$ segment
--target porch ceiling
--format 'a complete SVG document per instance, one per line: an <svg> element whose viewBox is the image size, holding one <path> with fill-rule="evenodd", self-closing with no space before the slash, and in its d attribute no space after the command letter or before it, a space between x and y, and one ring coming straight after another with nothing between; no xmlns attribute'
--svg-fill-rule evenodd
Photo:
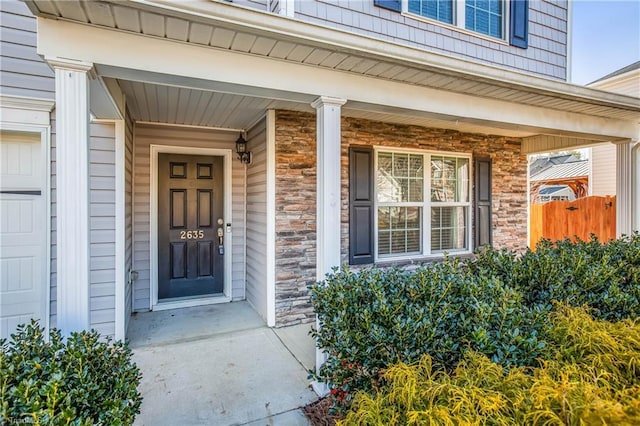
<svg viewBox="0 0 640 426"><path fill-rule="evenodd" d="M118 83L126 97L128 106L133 119L137 121L234 129L247 129L265 114L268 109L283 109L313 112L311 106L307 104L227 93L133 81L119 79Z"/></svg>
<svg viewBox="0 0 640 426"><path fill-rule="evenodd" d="M548 109L640 122L640 103L637 99L470 62L339 30L217 1L197 0L188 2L143 0L67 1L32 0L26 2L34 13L40 16L84 23L197 45L267 57L279 60L465 94L540 107ZM232 98L235 104L245 102L256 108L261 101ZM181 96L187 97L188 91L183 91Z"/></svg>

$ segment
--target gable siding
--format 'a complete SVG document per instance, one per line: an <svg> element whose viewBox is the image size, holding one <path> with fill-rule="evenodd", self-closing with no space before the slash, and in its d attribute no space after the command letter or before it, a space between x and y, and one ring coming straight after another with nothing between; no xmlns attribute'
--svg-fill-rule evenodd
<svg viewBox="0 0 640 426"><path fill-rule="evenodd" d="M252 154L252 162L247 168L246 201L247 206L246 275L246 298L263 319L267 320L267 296L266 287L267 265L266 261L267 245L267 186L266 119L264 119L248 133L248 149Z"/></svg>
<svg viewBox="0 0 640 426"><path fill-rule="evenodd" d="M551 1L529 1L529 48L523 49L511 46L506 42L492 41L485 37L474 36L472 32L458 31L449 26L438 25L375 6L372 0L295 0L295 17L302 20L313 22L401 44L425 49L429 51L497 66L501 66L542 76L566 81L567 29L568 4L565 0Z"/></svg>
<svg viewBox="0 0 640 426"><path fill-rule="evenodd" d="M138 280L134 283L133 302L135 311L144 311L149 310L151 294L150 277L150 145L180 145L192 147L230 149L235 151L235 142L239 134L206 129L142 125L135 124L134 129L134 188L133 233L134 237L133 260L133 267L138 273ZM245 300L245 261L244 257L245 223L244 193L245 189L245 166L232 157L232 220L225 218L227 222L231 222L233 229L231 246L232 260L232 300Z"/></svg>
<svg viewBox="0 0 640 426"><path fill-rule="evenodd" d="M8 95L54 99L55 91L54 72L37 53L36 46L36 20L24 3L16 0L1 0L0 5L0 90L2 94Z"/></svg>

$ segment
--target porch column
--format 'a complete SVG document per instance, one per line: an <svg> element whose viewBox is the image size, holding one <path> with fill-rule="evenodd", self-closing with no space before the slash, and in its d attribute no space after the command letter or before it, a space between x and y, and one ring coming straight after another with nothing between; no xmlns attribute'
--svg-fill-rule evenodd
<svg viewBox="0 0 640 426"><path fill-rule="evenodd" d="M89 208L88 174L89 154L89 85L88 74L93 65L88 63L47 58L48 63L55 69L56 129L56 221L57 303L57 327L66 335L73 331L88 329L90 325L89 306Z"/></svg>
<svg viewBox="0 0 640 426"><path fill-rule="evenodd" d="M333 267L339 267L341 262L341 234L341 190L340 184L341 168L341 106L345 104L345 99L326 97L322 96L315 100L311 105L316 109L317 125L317 186L316 269L316 279L320 281L324 280L326 274L330 272ZM326 356L322 351L316 349L316 371L324 363ZM327 392L326 385L314 383L314 389L319 395Z"/></svg>
<svg viewBox="0 0 640 426"><path fill-rule="evenodd" d="M326 274L330 272L333 267L340 266L340 224L341 196L340 192L341 144L341 107L347 100L325 97L320 97L311 104L317 111L317 248L316 277L318 281L324 280Z"/></svg>
<svg viewBox="0 0 640 426"><path fill-rule="evenodd" d="M633 164L632 157L633 151L632 149L633 145L630 140L616 144L616 161L617 165L616 170L616 235L619 237L625 234L631 234L633 229L633 175Z"/></svg>

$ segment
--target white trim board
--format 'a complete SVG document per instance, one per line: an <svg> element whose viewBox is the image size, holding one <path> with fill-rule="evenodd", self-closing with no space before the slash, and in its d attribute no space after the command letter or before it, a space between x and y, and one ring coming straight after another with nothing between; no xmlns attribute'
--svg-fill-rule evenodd
<svg viewBox="0 0 640 426"><path fill-rule="evenodd" d="M274 110L268 110L266 117L266 129L267 133L266 142L266 180L267 194L266 213L267 219L266 240L267 244L266 261L267 275L266 279L267 309L267 325L275 328L276 322L275 305L276 301L275 268L276 268L275 255L275 243L276 239L275 224L275 198L276 176L275 146L276 142L276 114Z"/></svg>
<svg viewBox="0 0 640 426"><path fill-rule="evenodd" d="M124 119L114 121L115 141L115 271L116 275L115 280L115 340L124 340L126 333L125 326L126 322L125 295L125 288L127 280L127 267L130 265L125 265L125 256L127 236L126 235L126 181L125 173L126 161L125 134L126 128Z"/></svg>
<svg viewBox="0 0 640 426"><path fill-rule="evenodd" d="M226 302L232 301L232 249L226 250L224 256L224 285L223 296L196 298L177 301L170 301L163 303L158 303L158 174L158 154L163 153L190 155L222 156L224 172L224 210L225 223L231 223L232 213L232 166L233 154L231 149L185 147L183 146L159 145L151 144L150 149L150 163L151 167L150 180L150 274L150 310L159 310ZM233 223L231 229L231 235L227 235L226 238L232 238L233 232Z"/></svg>

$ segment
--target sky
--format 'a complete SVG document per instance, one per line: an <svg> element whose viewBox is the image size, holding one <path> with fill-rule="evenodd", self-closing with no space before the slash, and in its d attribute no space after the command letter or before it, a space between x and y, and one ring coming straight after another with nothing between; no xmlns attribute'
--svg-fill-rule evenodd
<svg viewBox="0 0 640 426"><path fill-rule="evenodd" d="M640 60L640 0L573 0L572 59L571 82L578 84L587 84L636 61Z"/></svg>

